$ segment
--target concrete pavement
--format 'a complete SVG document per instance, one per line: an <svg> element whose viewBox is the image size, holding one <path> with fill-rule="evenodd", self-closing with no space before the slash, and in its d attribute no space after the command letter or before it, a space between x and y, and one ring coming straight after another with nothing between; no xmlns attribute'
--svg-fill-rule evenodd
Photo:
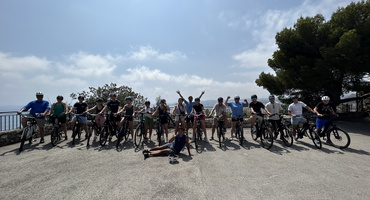
<svg viewBox="0 0 370 200"><path fill-rule="evenodd" d="M18 153L19 144L10 145L0 148L0 199L130 199L309 199L370 199L370 135L368 131L370 127L370 122L366 120L360 121L344 121L337 124L349 132L352 140L351 145L345 150L336 149L324 143L321 150L316 149L309 139L305 138L291 147L286 147L278 140L270 150L262 149L259 144L251 139L249 129L245 129L247 141L243 147L239 146L237 141L226 141L224 149L220 149L217 142L203 143L202 153L196 153L195 148L190 149L194 157L187 156L187 151L183 151L177 164L169 164L167 157L157 157L144 160L141 151L135 151L131 143L124 143L121 150L116 150L114 141L101 149L98 142L86 148L86 140L71 146L71 141L64 141L55 147L51 146L49 136L44 144L25 145L24 153ZM145 148L155 146L155 143L145 144Z"/></svg>

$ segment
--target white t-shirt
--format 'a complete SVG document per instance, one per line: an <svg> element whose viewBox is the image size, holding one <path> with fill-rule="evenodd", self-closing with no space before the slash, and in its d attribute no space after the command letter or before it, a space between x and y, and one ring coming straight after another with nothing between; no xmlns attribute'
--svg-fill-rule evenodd
<svg viewBox="0 0 370 200"><path fill-rule="evenodd" d="M302 108L306 107L307 105L304 103L300 101L297 101L299 102L295 104L295 103L290 104L288 108L288 112L289 110L292 114L297 115L302 115Z"/></svg>
<svg viewBox="0 0 370 200"><path fill-rule="evenodd" d="M223 114L224 113L226 113L226 107L223 103L221 106L217 103L215 104L213 110L214 108L214 116L217 117Z"/></svg>
<svg viewBox="0 0 370 200"><path fill-rule="evenodd" d="M265 105L265 106L268 111L272 114L276 114L280 113L281 110L283 110L281 104L276 102L273 104L270 102ZM274 115L274 116L268 118L274 120L279 120L279 116L278 115Z"/></svg>

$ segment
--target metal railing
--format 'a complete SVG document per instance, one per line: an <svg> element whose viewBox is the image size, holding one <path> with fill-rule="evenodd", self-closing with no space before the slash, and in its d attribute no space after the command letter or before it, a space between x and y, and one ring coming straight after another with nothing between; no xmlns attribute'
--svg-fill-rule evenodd
<svg viewBox="0 0 370 200"><path fill-rule="evenodd" d="M3 131L16 129L21 128L21 116L17 114L17 111L9 111L7 112L0 112L0 131Z"/></svg>

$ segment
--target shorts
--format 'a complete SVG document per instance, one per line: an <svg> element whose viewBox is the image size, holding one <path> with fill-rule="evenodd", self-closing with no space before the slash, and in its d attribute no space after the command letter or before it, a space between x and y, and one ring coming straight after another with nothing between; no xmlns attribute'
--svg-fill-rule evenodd
<svg viewBox="0 0 370 200"><path fill-rule="evenodd" d="M79 116L80 119L82 124L86 124L87 122L87 117L85 116ZM75 116L71 119L74 121L78 120L77 119L77 117Z"/></svg>
<svg viewBox="0 0 370 200"><path fill-rule="evenodd" d="M184 115L176 115L175 118L175 122L180 122L183 118L184 120Z"/></svg>
<svg viewBox="0 0 370 200"><path fill-rule="evenodd" d="M199 116L194 116L194 120L195 119L199 118L199 120L204 121L205 120L205 116L203 115Z"/></svg>
<svg viewBox="0 0 370 200"><path fill-rule="evenodd" d="M110 121L115 122L120 122L121 120L121 116L117 115L116 116L112 115L110 117Z"/></svg>
<svg viewBox="0 0 370 200"><path fill-rule="evenodd" d="M291 117L291 122L293 125L297 125L302 122L306 122L307 120L303 117L299 116L301 117Z"/></svg>
<svg viewBox="0 0 370 200"><path fill-rule="evenodd" d="M103 121L107 118L103 115L98 115L95 117L95 121L98 122L102 120Z"/></svg>
<svg viewBox="0 0 370 200"><path fill-rule="evenodd" d="M154 126L154 122L153 118L148 117L144 117L144 125L147 126Z"/></svg>
<svg viewBox="0 0 370 200"><path fill-rule="evenodd" d="M64 115L65 116L58 117L58 119L61 124L65 124L66 122L66 116ZM56 117L54 117L50 116L50 123L54 124L54 121Z"/></svg>
<svg viewBox="0 0 370 200"><path fill-rule="evenodd" d="M188 116L186 116L186 123L194 123L194 116L192 115Z"/></svg>
<svg viewBox="0 0 370 200"><path fill-rule="evenodd" d="M42 118L42 119L34 117L32 114L26 114L25 117L34 118L36 120L37 124L37 126L40 126L38 127L43 128L46 122L45 118Z"/></svg>
<svg viewBox="0 0 370 200"><path fill-rule="evenodd" d="M166 114L165 116L164 116L160 119L161 121L161 125L168 124L168 119Z"/></svg>
<svg viewBox="0 0 370 200"><path fill-rule="evenodd" d="M176 154L180 153L176 151L173 146L172 143L168 143L168 144L163 145L164 150L167 150L167 154Z"/></svg>
<svg viewBox="0 0 370 200"><path fill-rule="evenodd" d="M329 123L330 120L325 119L321 119L317 118L316 121L316 128L318 129L322 129L325 125Z"/></svg>
<svg viewBox="0 0 370 200"><path fill-rule="evenodd" d="M127 121L133 121L133 116L128 116L126 117L125 117Z"/></svg>
<svg viewBox="0 0 370 200"><path fill-rule="evenodd" d="M245 119L241 118L236 118L232 117L232 122L241 121L241 122Z"/></svg>

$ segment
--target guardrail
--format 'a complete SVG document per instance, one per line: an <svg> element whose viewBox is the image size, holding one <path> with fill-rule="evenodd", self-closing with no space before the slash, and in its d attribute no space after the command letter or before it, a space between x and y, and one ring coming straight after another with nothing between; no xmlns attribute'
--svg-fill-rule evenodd
<svg viewBox="0 0 370 200"><path fill-rule="evenodd" d="M0 131L4 131L16 129L21 128L21 116L17 114L17 111L9 111L7 112L0 112Z"/></svg>

